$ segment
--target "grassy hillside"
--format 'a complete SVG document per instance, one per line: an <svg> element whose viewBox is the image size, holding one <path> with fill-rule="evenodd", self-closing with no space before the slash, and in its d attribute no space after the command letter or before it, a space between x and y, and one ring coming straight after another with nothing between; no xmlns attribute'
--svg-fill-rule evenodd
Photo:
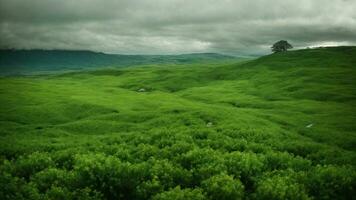
<svg viewBox="0 0 356 200"><path fill-rule="evenodd" d="M81 70L106 67L125 67L134 65L161 64L190 64L200 62L224 61L236 59L235 57L211 53L200 53L176 55L130 55L110 54L88 51L66 50L0 50L0 75L35 74L41 72L55 72L59 71L61 72L71 70Z"/></svg>
<svg viewBox="0 0 356 200"><path fill-rule="evenodd" d="M108 69L52 75L17 77L5 77L0 79L0 154L1 158L0 173L0 199L152 199L156 200L171 199L351 199L355 196L356 182L356 47L337 47L294 51L269 55L250 61L243 61L232 64L203 64L166 66L162 65L120 69Z"/></svg>

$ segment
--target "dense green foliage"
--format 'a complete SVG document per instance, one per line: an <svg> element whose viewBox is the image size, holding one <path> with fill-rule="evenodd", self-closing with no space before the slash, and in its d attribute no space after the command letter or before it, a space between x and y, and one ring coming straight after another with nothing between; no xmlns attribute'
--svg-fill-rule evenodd
<svg viewBox="0 0 356 200"><path fill-rule="evenodd" d="M20 77L4 77L0 79L0 199L131 199L176 200L227 199L352 199L356 194L356 47L340 47L285 52L233 64L217 65L152 66L48 75Z"/></svg>
<svg viewBox="0 0 356 200"><path fill-rule="evenodd" d="M287 51L289 49L293 48L293 46L286 41L285 40L281 40L273 44L271 48L272 52L276 52L275 53Z"/></svg>

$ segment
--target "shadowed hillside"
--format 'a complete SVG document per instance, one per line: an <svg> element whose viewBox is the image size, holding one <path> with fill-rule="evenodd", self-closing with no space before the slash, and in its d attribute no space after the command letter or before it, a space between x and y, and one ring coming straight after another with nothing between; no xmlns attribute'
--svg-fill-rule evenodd
<svg viewBox="0 0 356 200"><path fill-rule="evenodd" d="M165 64L161 65L115 69L106 69L47 75L8 77L0 77L0 188L3 188L0 196L12 199L73 199L80 194L83 199L230 199L351 199L355 196L356 182L356 47L336 47L293 51L269 55L257 59L224 64L209 61L178 65ZM166 57L175 61L175 57Z"/></svg>
<svg viewBox="0 0 356 200"><path fill-rule="evenodd" d="M136 65L149 64L190 64L198 62L204 62L234 59L235 57L212 53L181 54L183 55L130 55L110 54L88 51L54 50L0 50L0 74L24 74L40 72L44 72L87 69L90 69L102 67L124 67Z"/></svg>

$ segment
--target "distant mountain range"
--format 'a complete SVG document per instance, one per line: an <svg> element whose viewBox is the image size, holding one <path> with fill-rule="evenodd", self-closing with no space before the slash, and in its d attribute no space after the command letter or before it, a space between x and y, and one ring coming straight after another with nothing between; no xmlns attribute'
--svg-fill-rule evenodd
<svg viewBox="0 0 356 200"><path fill-rule="evenodd" d="M164 64L168 63L177 64L192 63L206 61L215 61L227 59L233 59L236 57L212 53L199 53L175 55L133 55L109 54L98 52L78 50L0 50L0 74L19 74L39 71L76 70L90 68L105 67L109 66L114 67L125 67L134 65L153 64Z"/></svg>

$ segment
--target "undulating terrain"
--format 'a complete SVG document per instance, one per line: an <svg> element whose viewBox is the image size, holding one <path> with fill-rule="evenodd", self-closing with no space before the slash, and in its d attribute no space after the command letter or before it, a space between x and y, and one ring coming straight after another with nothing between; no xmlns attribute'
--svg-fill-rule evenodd
<svg viewBox="0 0 356 200"><path fill-rule="evenodd" d="M113 54L109 54L98 52L78 50L0 50L0 75L23 75L45 73L45 74L57 72L63 72L93 69L116 66L116 68L121 67L135 66L153 64L182 64L203 63L232 60L236 59L235 57L213 53L198 53L174 55L133 55Z"/></svg>
<svg viewBox="0 0 356 200"><path fill-rule="evenodd" d="M194 200L261 199L271 200L284 199L351 199L356 197L356 47L337 47L300 50L273 54L256 59L212 62L197 62L177 65L166 62L156 65L153 61L137 67L118 68L114 67L44 75L4 76L0 80L0 199L148 199L159 200L190 199Z"/></svg>

